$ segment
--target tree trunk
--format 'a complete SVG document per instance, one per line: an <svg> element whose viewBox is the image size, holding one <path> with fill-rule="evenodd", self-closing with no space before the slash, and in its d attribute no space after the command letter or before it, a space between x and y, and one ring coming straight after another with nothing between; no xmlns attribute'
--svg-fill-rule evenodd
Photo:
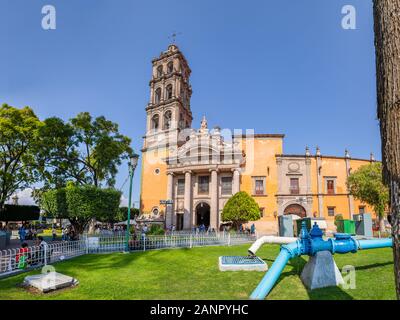
<svg viewBox="0 0 400 320"><path fill-rule="evenodd" d="M379 216L379 229L381 233L387 232L386 231L385 225L384 218L383 216Z"/></svg>
<svg viewBox="0 0 400 320"><path fill-rule="evenodd" d="M373 0L376 59L377 92L378 114L380 126L382 145L382 151L383 173L385 183L390 187L390 204L392 219L391 218L392 229L395 277L397 298L400 299L400 230L399 226L400 222L400 125L400 0Z"/></svg>
<svg viewBox="0 0 400 320"><path fill-rule="evenodd" d="M79 221L70 220L70 222L76 235L76 236L80 237L82 235L87 224L88 223L83 223Z"/></svg>

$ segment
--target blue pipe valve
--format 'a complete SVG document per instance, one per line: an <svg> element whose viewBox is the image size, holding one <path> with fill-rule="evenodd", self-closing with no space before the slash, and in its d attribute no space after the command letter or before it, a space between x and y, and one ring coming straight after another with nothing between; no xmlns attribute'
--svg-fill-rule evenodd
<svg viewBox="0 0 400 320"><path fill-rule="evenodd" d="M342 254L347 253L355 253L359 250L392 247L393 243L391 238L383 239L361 240L356 240L349 234L337 233L334 238L330 238L326 240L322 239L323 234L317 223L315 223L309 233L307 230L305 221L303 221L301 230L300 231L300 239L295 242L281 246L281 250L277 258L250 297L252 299L260 300L264 299L272 289L289 260L302 255L307 255L312 256L321 251L328 251L333 254L338 253Z"/></svg>
<svg viewBox="0 0 400 320"><path fill-rule="evenodd" d="M300 234L300 249L297 255L305 255L314 256L317 252L324 251L330 251L332 254L337 253L356 253L358 250L358 246L357 241L348 234L339 233L335 234L335 238L330 238L327 240L322 239L323 233L316 222L314 224L312 228L308 234L307 230L306 225L304 221L302 223L302 228Z"/></svg>

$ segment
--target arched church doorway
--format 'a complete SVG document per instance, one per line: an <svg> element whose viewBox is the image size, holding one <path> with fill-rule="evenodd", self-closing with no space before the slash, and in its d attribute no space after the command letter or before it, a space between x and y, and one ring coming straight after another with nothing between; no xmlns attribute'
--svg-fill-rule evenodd
<svg viewBox="0 0 400 320"><path fill-rule="evenodd" d="M196 207L196 224L197 226L201 226L203 223L206 228L209 227L210 223L210 207L207 203L203 202L200 202Z"/></svg>
<svg viewBox="0 0 400 320"><path fill-rule="evenodd" d="M306 212L305 208L300 205L296 204L292 204L292 205L287 206L284 211L284 215L296 215L302 218L305 218L306 216Z"/></svg>

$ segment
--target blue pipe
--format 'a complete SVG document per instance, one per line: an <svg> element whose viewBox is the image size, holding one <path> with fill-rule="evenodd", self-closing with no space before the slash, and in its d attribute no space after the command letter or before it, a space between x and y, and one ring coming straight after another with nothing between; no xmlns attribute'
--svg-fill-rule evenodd
<svg viewBox="0 0 400 320"><path fill-rule="evenodd" d="M392 247L393 245L393 240L390 238L386 238L384 239L362 240L358 240L358 247L360 250L373 249L379 248Z"/></svg>
<svg viewBox="0 0 400 320"><path fill-rule="evenodd" d="M308 234L305 223L303 221L300 235L300 240L281 247L281 251L276 259L257 287L250 296L250 299L257 300L264 300L275 284L289 260L297 256L306 255L313 256L317 253L323 251L328 251L333 254L338 253L342 254L352 252L350 253L355 253L360 249L362 250L388 247L392 247L393 243L391 239L356 240L347 234L336 234L334 239L331 238L326 241L322 239L322 232L316 223Z"/></svg>
<svg viewBox="0 0 400 320"><path fill-rule="evenodd" d="M282 246L281 250L278 256L270 268L257 287L251 295L250 299L255 300L262 300L267 296L278 279L283 270L290 259L294 257L299 255L298 244L296 242L283 246Z"/></svg>

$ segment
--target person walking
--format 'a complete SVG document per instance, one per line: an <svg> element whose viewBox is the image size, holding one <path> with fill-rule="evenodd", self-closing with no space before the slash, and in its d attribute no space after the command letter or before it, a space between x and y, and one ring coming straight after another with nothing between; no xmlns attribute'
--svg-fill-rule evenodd
<svg viewBox="0 0 400 320"><path fill-rule="evenodd" d="M251 226L250 231L253 236L255 233L256 227L255 229L255 225L254 222Z"/></svg>
<svg viewBox="0 0 400 320"><path fill-rule="evenodd" d="M47 243L42 236L39 236L38 239L38 243L40 251L39 256L39 262L45 265L50 262L50 257L49 248Z"/></svg>
<svg viewBox="0 0 400 320"><path fill-rule="evenodd" d="M67 228L63 228L62 231L62 241L66 241L67 239Z"/></svg>
<svg viewBox="0 0 400 320"><path fill-rule="evenodd" d="M20 242L21 244L24 243L26 236L26 231L23 225L20 226L22 227L20 227L18 232L19 234Z"/></svg>
<svg viewBox="0 0 400 320"><path fill-rule="evenodd" d="M56 229L54 225L53 224L52 231L52 241L56 241L57 235Z"/></svg>

